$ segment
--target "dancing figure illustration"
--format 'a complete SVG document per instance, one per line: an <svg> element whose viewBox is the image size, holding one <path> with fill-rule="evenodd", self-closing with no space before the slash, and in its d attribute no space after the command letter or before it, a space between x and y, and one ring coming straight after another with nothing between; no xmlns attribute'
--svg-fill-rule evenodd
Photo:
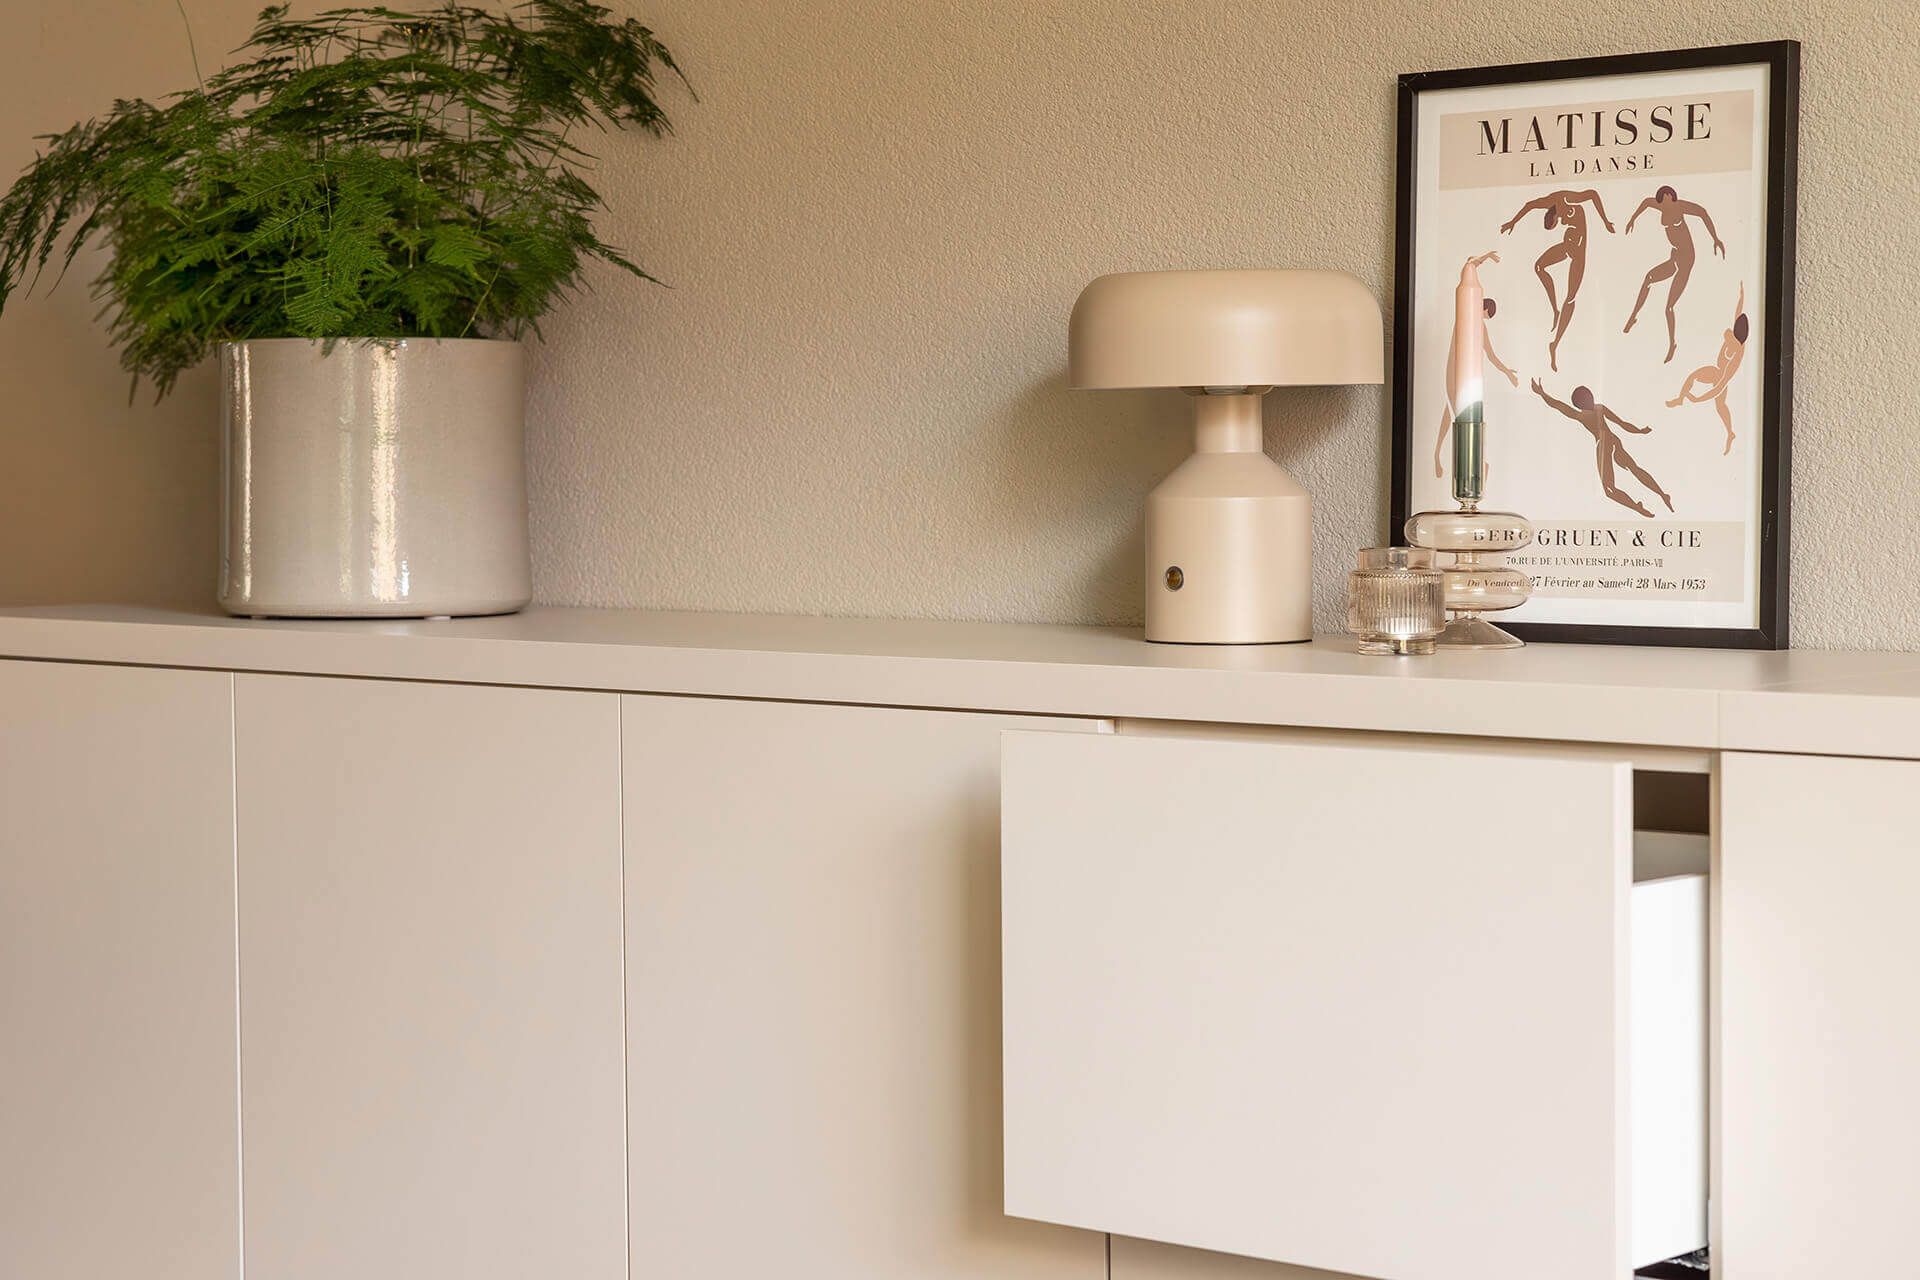
<svg viewBox="0 0 1920 1280"><path fill-rule="evenodd" d="M1637 464L1614 433L1611 423L1630 433L1649 434L1652 428L1631 424L1603 404L1596 402L1590 390L1584 386L1576 387L1571 394L1571 404L1559 401L1544 390L1538 378L1531 382L1531 389L1550 406L1585 428L1595 438L1596 461L1601 487L1608 498L1650 519L1654 514L1617 485L1614 470L1616 463L1625 468L1672 511L1672 499L1649 473Z"/></svg>
<svg viewBox="0 0 1920 1280"><path fill-rule="evenodd" d="M1587 223L1582 204L1590 202L1609 234L1616 230L1606 215L1598 193L1590 189L1582 191L1559 190L1537 198L1523 205L1500 229L1502 234L1510 234L1519 221L1534 210L1544 210L1544 227L1550 231L1559 226L1564 228L1561 240L1541 254L1534 264L1535 274L1540 280L1553 314L1552 337L1548 350L1550 367L1557 372L1557 350L1573 317L1576 297L1584 277L1586 261ZM1554 283L1548 269L1561 261L1567 262L1564 295L1557 301Z"/></svg>
<svg viewBox="0 0 1920 1280"><path fill-rule="evenodd" d="M1712 240L1714 252L1724 258L1725 249L1707 212L1697 204L1679 199L1673 187L1663 186L1639 205L1627 224L1626 233L1630 233L1638 217L1649 210L1657 212L1670 244L1670 254L1667 260L1647 272L1623 333L1631 331L1653 285L1662 280L1671 279L1665 305L1665 313L1669 335L1669 349L1663 363L1672 361L1677 347L1675 335L1675 308L1689 281L1696 259L1694 242L1685 221L1688 216L1698 217Z"/></svg>
<svg viewBox="0 0 1920 1280"><path fill-rule="evenodd" d="M1519 381L1517 373L1501 361L1495 352L1486 325L1486 320L1491 319L1498 311L1493 297L1484 297L1483 302L1483 317L1481 323L1482 345L1486 360L1507 377L1511 385L1517 388ZM1446 390L1443 408L1443 416L1434 451L1434 473L1437 478L1444 478L1443 452L1457 412L1450 384ZM1476 268L1489 261L1500 262L1497 251L1469 258L1470 264ZM1451 370L1455 362L1457 336L1450 336L1449 348L1444 369Z"/></svg>
<svg viewBox="0 0 1920 1280"><path fill-rule="evenodd" d="M1714 363L1695 370L1687 376L1677 396L1665 403L1671 408L1677 408L1684 402L1702 403L1712 401L1726 431L1726 443L1722 456L1729 454L1735 437L1727 398L1731 382L1741 365L1749 330L1749 321L1744 311L1744 283L1736 303L1736 315L1723 337L1723 344ZM1697 394L1693 390L1696 383L1702 384Z"/></svg>

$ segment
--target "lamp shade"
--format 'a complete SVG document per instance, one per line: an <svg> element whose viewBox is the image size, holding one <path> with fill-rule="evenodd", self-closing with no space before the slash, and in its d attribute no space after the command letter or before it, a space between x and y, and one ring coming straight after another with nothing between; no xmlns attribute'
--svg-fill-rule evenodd
<svg viewBox="0 0 1920 1280"><path fill-rule="evenodd" d="M1074 388L1224 387L1377 383L1384 381L1383 332L1380 307L1368 287L1350 273L1321 270L1187 270L1108 274L1088 284L1075 303L1070 320L1069 383Z"/></svg>

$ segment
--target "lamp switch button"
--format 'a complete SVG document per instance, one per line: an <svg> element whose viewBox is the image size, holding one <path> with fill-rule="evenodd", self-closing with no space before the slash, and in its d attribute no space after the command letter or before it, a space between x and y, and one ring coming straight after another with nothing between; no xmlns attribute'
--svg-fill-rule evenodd
<svg viewBox="0 0 1920 1280"><path fill-rule="evenodd" d="M1171 566L1166 569L1164 577L1166 589L1170 591L1179 591L1184 583L1184 574L1179 566Z"/></svg>

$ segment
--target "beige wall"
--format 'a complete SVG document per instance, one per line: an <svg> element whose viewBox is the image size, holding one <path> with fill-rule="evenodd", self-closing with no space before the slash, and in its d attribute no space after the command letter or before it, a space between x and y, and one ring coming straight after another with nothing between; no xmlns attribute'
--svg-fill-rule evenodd
<svg viewBox="0 0 1920 1280"><path fill-rule="evenodd" d="M677 104L675 140L599 139L609 238L636 250L672 290L612 281L550 321L534 362L531 431L536 589L545 602L1085 622L1138 620L1141 497L1187 449L1177 393L1068 393L1063 386L1065 315L1080 285L1105 270L1175 266L1296 265L1344 267L1390 294L1393 76L1409 70L1797 36L1805 43L1793 596L1794 635L1801 645L1907 647L1920 627L1920 560L1908 545L1920 489L1920 440L1910 403L1920 342L1919 204L1906 150L1920 129L1920 56L1901 0L1527 0L1120 3L1115 0L613 0L642 14L683 58L703 101ZM0 599L209 600L216 533L213 380L192 376L166 405L131 407L82 287L74 281L1 317ZM26 159L24 135L63 126L118 93L157 94L190 76L177 16L167 0L13 0L26 19L0 50L0 169ZM1315 493L1319 624L1335 628L1351 550L1383 534L1388 411L1382 389L1284 391L1269 399L1270 448ZM238 42L254 3L186 0L206 59Z"/></svg>

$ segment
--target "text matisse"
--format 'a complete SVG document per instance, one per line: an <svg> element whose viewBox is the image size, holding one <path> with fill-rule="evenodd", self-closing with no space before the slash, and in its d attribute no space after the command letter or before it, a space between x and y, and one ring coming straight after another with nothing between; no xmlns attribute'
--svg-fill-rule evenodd
<svg viewBox="0 0 1920 1280"><path fill-rule="evenodd" d="M1438 185L1441 190L1523 185L1569 177L1641 176L1656 171L1661 177L1749 169L1753 164L1754 93L1746 89L1671 97L1504 108L1497 106L1440 115Z"/></svg>

